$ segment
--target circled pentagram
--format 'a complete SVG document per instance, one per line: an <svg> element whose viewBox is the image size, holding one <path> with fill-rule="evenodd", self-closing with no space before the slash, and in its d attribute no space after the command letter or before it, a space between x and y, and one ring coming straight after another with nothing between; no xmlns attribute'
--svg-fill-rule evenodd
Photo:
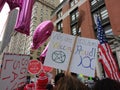
<svg viewBox="0 0 120 90"><path fill-rule="evenodd" d="M57 63L64 63L64 62L66 58L66 56L64 52L62 51L54 51L52 54L52 60Z"/></svg>

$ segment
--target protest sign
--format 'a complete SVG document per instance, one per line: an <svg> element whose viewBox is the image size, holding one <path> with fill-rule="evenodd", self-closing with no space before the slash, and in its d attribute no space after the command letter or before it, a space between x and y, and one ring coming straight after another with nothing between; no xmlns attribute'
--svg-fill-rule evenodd
<svg viewBox="0 0 120 90"><path fill-rule="evenodd" d="M5 53L3 57L2 68L0 82L0 90L13 90L24 85L25 85L26 81L27 83L27 79L26 77L28 73L27 69L28 65L28 62L30 58L30 56L26 55L10 54Z"/></svg>
<svg viewBox="0 0 120 90"><path fill-rule="evenodd" d="M30 60L28 65L28 69L29 73L30 73L34 75L38 74L40 71L42 67L42 63L40 61L36 60Z"/></svg>
<svg viewBox="0 0 120 90"><path fill-rule="evenodd" d="M51 36L50 42L47 53L44 63L44 65L52 67L61 69L63 70L67 70L68 65L72 51L73 46L75 38L76 37L67 34L63 34L58 32L53 32Z"/></svg>
<svg viewBox="0 0 120 90"><path fill-rule="evenodd" d="M86 38L78 37L76 43L74 50L73 56L70 68L70 71L75 73L82 74L88 76L94 77L95 72L95 68L97 57L97 52L98 40Z"/></svg>
<svg viewBox="0 0 120 90"><path fill-rule="evenodd" d="M86 38L81 37L77 37L72 35L65 34L57 32L54 31L51 36L50 43L44 63L44 65L56 68L58 69L67 70L68 66L70 66L69 70L70 72L74 72L80 74L84 74L86 76L90 76L94 77L95 70L95 66L97 58L97 52L98 40Z"/></svg>

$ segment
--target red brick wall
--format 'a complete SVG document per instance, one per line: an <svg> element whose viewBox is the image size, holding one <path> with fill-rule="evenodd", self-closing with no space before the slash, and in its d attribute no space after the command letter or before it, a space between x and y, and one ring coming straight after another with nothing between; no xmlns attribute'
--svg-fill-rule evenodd
<svg viewBox="0 0 120 90"><path fill-rule="evenodd" d="M80 14L82 10L83 15L82 16L83 20L81 26L81 36L84 37L91 38L95 38L95 36L93 26L91 15L89 3L89 1L87 1L87 2L80 6L79 8Z"/></svg>
<svg viewBox="0 0 120 90"><path fill-rule="evenodd" d="M56 21L57 17L58 16L54 14L52 17L51 21L54 23ZM54 29L52 30L56 30L57 29L55 25L54 24Z"/></svg>
<svg viewBox="0 0 120 90"><path fill-rule="evenodd" d="M120 8L119 10L120 6L120 0L105 0L106 8L107 8L110 21L113 31L114 34L116 35L120 35Z"/></svg>
<svg viewBox="0 0 120 90"><path fill-rule="evenodd" d="M81 26L81 31L82 29L81 34L81 36L84 37L91 38L95 38L95 36L93 26L91 15L89 3L89 1L85 2L84 4L79 7L78 8L81 15L81 11L83 15L82 18L83 20ZM70 16L67 16L63 21L63 32L69 34L71 34L70 23ZM63 6L62 10L63 14L69 10L69 2L66 2ZM52 20L55 21L55 15Z"/></svg>
<svg viewBox="0 0 120 90"><path fill-rule="evenodd" d="M70 23L70 16L66 16L68 17L64 19L63 22L63 32L67 34L71 34Z"/></svg>
<svg viewBox="0 0 120 90"><path fill-rule="evenodd" d="M62 10L63 14L68 11L70 7L68 2L66 2L63 6Z"/></svg>
<svg viewBox="0 0 120 90"><path fill-rule="evenodd" d="M57 17L57 15L55 14L53 15L51 20L54 22L56 21Z"/></svg>

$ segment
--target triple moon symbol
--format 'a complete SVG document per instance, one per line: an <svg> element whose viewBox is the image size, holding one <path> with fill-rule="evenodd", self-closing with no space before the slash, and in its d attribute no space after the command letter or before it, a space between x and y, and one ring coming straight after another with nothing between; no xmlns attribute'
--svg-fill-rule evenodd
<svg viewBox="0 0 120 90"><path fill-rule="evenodd" d="M92 60L94 60L94 58L91 58L87 56L84 57L80 56L80 61L79 65L76 66L78 66L82 65L82 67L87 68L91 68L89 69L94 70L94 68L92 68Z"/></svg>
<svg viewBox="0 0 120 90"><path fill-rule="evenodd" d="M62 51L54 51L52 54L52 60L57 63L64 63L64 62L66 58L66 56L64 52Z"/></svg>

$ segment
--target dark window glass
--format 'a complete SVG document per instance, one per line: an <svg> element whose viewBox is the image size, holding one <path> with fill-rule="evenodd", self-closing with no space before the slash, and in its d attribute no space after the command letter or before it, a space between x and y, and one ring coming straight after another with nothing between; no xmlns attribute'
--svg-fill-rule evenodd
<svg viewBox="0 0 120 90"><path fill-rule="evenodd" d="M75 11L71 12L70 16L71 18L71 22L76 22L74 21L78 20L79 14L78 10L73 10Z"/></svg>
<svg viewBox="0 0 120 90"><path fill-rule="evenodd" d="M57 31L59 32L63 32L63 26L62 21L61 21L57 23Z"/></svg>
<svg viewBox="0 0 120 90"><path fill-rule="evenodd" d="M57 18L63 17L62 16L62 8L57 14Z"/></svg>

